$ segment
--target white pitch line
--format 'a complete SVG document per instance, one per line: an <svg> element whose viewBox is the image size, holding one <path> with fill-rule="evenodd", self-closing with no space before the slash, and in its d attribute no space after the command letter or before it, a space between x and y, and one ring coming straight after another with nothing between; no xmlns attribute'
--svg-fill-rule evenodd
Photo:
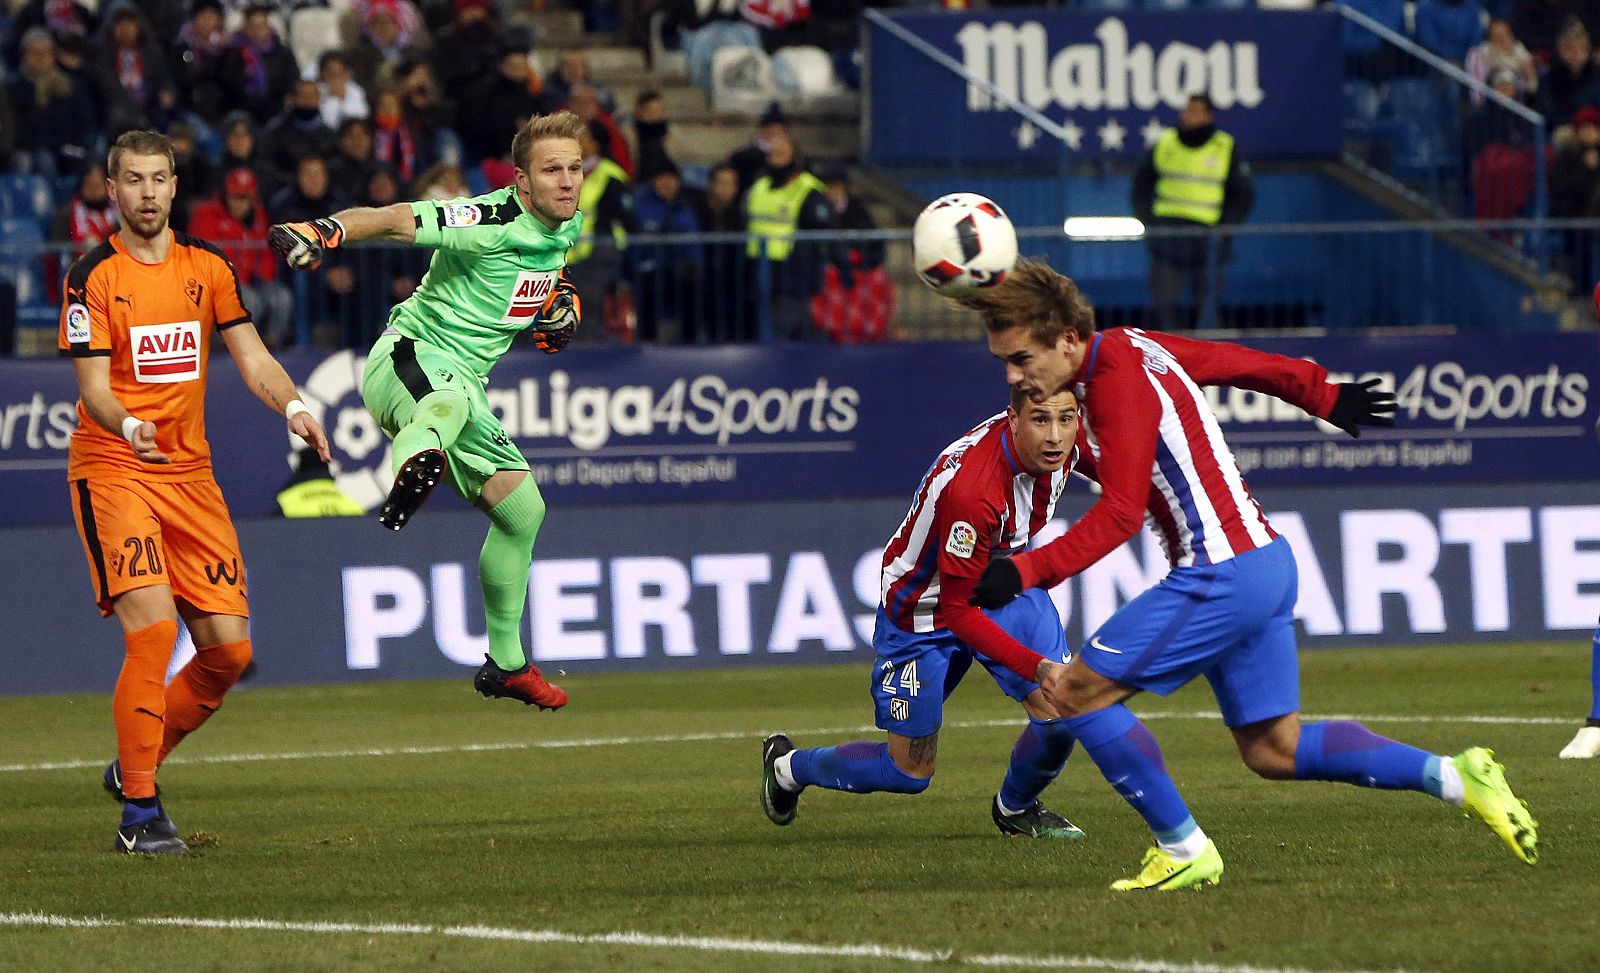
<svg viewBox="0 0 1600 973"><path fill-rule="evenodd" d="M1275 967L1103 957L1009 954L966 954L951 950L931 950L871 943L835 944L626 932L583 934L555 930L421 924L284 921L257 918L223 919L176 917L140 917L122 920L98 917L72 917L30 912L0 914L0 927L102 928L153 927L380 936L439 936L477 940L633 947L700 952L881 959L928 965L960 965L1047 970L1106 970L1124 973L1336 973L1295 967Z"/></svg>
<svg viewBox="0 0 1600 973"><path fill-rule="evenodd" d="M757 739L766 734L761 730L716 732L445 745L266 753L223 754L192 757L178 756L164 762L169 765L195 765L425 755L522 750L551 750L648 744ZM1573 725L1573 718L1535 717L1400 715L1302 714L1304 720L1349 720L1367 723L1466 724L1489 725ZM80 769L105 766L106 757L0 765L0 773L13 773ZM817 736L880 732L872 725L815 728L793 731L796 735ZM1145 720L1189 719L1196 720L1221 720L1217 711L1143 713L1139 716ZM944 724L949 727L969 729L1021 726L1021 719L952 721Z"/></svg>

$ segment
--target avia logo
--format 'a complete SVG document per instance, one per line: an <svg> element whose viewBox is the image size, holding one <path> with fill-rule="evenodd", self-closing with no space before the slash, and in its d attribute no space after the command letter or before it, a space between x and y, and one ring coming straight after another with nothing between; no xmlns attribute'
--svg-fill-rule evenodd
<svg viewBox="0 0 1600 973"><path fill-rule="evenodd" d="M1239 106L1253 109L1265 99L1258 74L1259 54L1256 43L1217 40L1205 48L1174 41L1157 50L1142 42L1130 46L1127 26L1114 16L1101 21L1093 33L1099 43L1067 45L1050 52L1046 28L1037 21L968 22L955 35L968 75L991 83L1002 92L1039 111L1053 105L1066 109L1109 110L1168 108L1182 110L1191 94L1205 91L1219 110ZM968 107L972 111L1007 110L978 85L968 85Z"/></svg>
<svg viewBox="0 0 1600 973"><path fill-rule="evenodd" d="M210 565L206 566L205 571L209 583L215 587L220 582L225 582L232 587L237 585L241 574L237 558L233 558L229 563L217 562L214 566Z"/></svg>
<svg viewBox="0 0 1600 973"><path fill-rule="evenodd" d="M198 379L200 374L200 325L197 320L153 325L143 325L130 328L129 333L136 380L145 383L175 383Z"/></svg>
<svg viewBox="0 0 1600 973"><path fill-rule="evenodd" d="M523 270L518 275L509 303L500 323L522 325L531 323L550 295L559 276L559 271L532 272Z"/></svg>

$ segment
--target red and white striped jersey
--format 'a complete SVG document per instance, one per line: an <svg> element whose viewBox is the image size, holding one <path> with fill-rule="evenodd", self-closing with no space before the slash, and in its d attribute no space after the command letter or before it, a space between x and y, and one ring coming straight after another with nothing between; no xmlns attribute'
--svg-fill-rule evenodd
<svg viewBox="0 0 1600 973"><path fill-rule="evenodd" d="M1061 471L1039 478L1025 471L1019 462L1006 413L999 413L946 447L921 481L911 509L886 548L882 564L881 604L891 622L904 631L925 633L947 627L975 649L989 655L983 644L996 634L1010 641L1008 636L966 601L990 557L1019 550L1050 520L1077 452L1076 448Z"/></svg>
<svg viewBox="0 0 1600 973"><path fill-rule="evenodd" d="M1144 521L1161 537L1173 567L1218 563L1268 544L1277 536L1245 483L1201 386L1232 386L1267 393L1325 418L1337 396L1337 386L1327 383L1327 371L1313 362L1261 352L1228 343L1189 339L1131 329L1114 329L1094 335L1077 380L1085 414L1079 445L1090 453L1078 465L1102 484L1100 501L1062 537L1017 561L1025 585L1052 586L1092 565L1135 533Z"/></svg>

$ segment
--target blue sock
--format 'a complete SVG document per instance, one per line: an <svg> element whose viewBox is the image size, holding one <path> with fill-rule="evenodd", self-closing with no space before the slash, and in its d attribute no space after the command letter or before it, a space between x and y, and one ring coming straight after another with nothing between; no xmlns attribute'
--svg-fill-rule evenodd
<svg viewBox="0 0 1600 973"><path fill-rule="evenodd" d="M1166 770L1160 748L1152 733L1121 703L1060 722L1065 729L1080 742L1107 780L1138 813L1162 842L1180 841L1194 832L1196 825L1186 805Z"/></svg>
<svg viewBox="0 0 1600 973"><path fill-rule="evenodd" d="M153 798L134 801L124 801L122 819L120 827L125 829L139 826L159 817L161 811L159 802Z"/></svg>
<svg viewBox="0 0 1600 973"><path fill-rule="evenodd" d="M1592 642L1591 673L1592 695L1592 704L1588 719L1593 724L1600 725L1600 628L1597 628Z"/></svg>
<svg viewBox="0 0 1600 973"><path fill-rule="evenodd" d="M794 750L791 755L790 772L797 783L856 793L885 791L901 793L920 793L928 787L930 779L914 777L903 772L889 756L887 744L862 740L831 747Z"/></svg>
<svg viewBox="0 0 1600 973"><path fill-rule="evenodd" d="M1416 748L1376 735L1361 724L1346 720L1302 724L1295 760L1295 774L1298 779L1338 781L1369 788L1414 790L1441 796L1440 770L1441 758Z"/></svg>
<svg viewBox="0 0 1600 973"><path fill-rule="evenodd" d="M1030 722L1022 731L1012 749L1009 767L999 794L1002 805L1010 811L1022 811L1032 806L1046 787L1060 774L1073 748L1074 740L1060 720L1037 720L1030 718Z"/></svg>

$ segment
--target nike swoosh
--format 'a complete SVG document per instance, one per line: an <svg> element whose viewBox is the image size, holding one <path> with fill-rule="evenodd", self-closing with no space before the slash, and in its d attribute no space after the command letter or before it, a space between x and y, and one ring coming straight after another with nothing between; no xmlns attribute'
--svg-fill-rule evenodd
<svg viewBox="0 0 1600 973"><path fill-rule="evenodd" d="M1110 647L1104 644L1096 636L1091 638L1090 645L1099 650L1114 654L1123 654L1122 650Z"/></svg>
<svg viewBox="0 0 1600 973"><path fill-rule="evenodd" d="M118 838L123 844L126 850L132 852L137 841L137 833L132 837L125 837L119 829Z"/></svg>

